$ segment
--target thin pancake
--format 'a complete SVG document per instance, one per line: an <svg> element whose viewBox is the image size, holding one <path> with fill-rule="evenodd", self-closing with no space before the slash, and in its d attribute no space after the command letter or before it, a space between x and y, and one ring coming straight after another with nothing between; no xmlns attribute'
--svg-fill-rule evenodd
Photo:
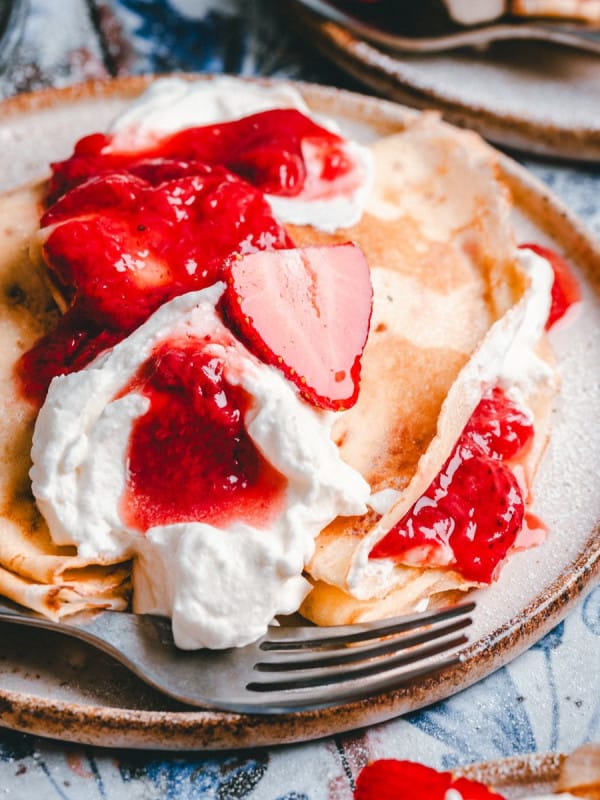
<svg viewBox="0 0 600 800"><path fill-rule="evenodd" d="M515 242L509 220L510 206L508 194L496 178L495 154L475 135L450 128L426 114L404 132L376 143L373 149L376 168L375 187L362 223L336 235L334 240L355 239L363 249L371 266L375 296L371 333L363 357L359 403L342 417L334 431L345 459L363 473L374 491L397 490L401 495L381 520L373 511L368 517L336 520L320 534L308 572L315 586L300 611L319 624L336 624L400 613L442 593L474 585L450 570L396 565L383 581L366 567L371 546L405 514L438 473L484 391L477 379L486 372L486 360L506 345L505 328L518 329L521 302L530 284L515 258ZM550 369L537 397L527 398L536 418L536 442L525 470L530 481L547 438L547 421L556 386ZM291 235L307 242L313 232L296 230Z"/></svg>
<svg viewBox="0 0 600 800"><path fill-rule="evenodd" d="M29 478L31 439L36 413L36 408L21 396L13 369L21 354L30 348L37 339L57 323L58 312L42 278L29 256L29 245L38 228L38 211L42 188L35 185L0 196L0 333L2 344L0 352L0 381L3 411L0 421L0 593L15 601L56 618L90 607L126 608L129 591L129 569L127 565L96 565L78 557L74 548L57 547L51 541L46 524L36 508L31 492Z"/></svg>

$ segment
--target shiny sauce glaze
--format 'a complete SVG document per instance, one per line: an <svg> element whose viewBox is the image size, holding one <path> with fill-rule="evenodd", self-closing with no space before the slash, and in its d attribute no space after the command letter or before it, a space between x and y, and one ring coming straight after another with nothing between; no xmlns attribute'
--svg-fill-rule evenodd
<svg viewBox="0 0 600 800"><path fill-rule="evenodd" d="M155 526L193 521L224 527L236 519L259 528L265 528L282 507L287 481L259 452L247 432L244 420L252 401L243 388L227 381L223 360L205 339L161 342L120 395L132 392L140 393L149 400L149 409L134 422L129 440L127 485L121 501L121 516L126 525L143 532Z"/></svg>
<svg viewBox="0 0 600 800"><path fill-rule="evenodd" d="M136 136L132 141L133 151L127 147L127 133L116 138L107 134L92 134L79 141L70 159L52 164L53 173L49 188L49 199L52 203L67 191L91 177L123 170L132 171L140 159L164 159L224 166L265 193L282 196L297 196L305 187L308 175L307 156L311 159L311 166L319 165L311 179L320 183L320 193L329 194L332 183L342 180L354 172L354 163L347 153L345 139L314 122L296 109L273 109L250 115L237 120L190 128L158 138L145 136L142 147Z"/></svg>
<svg viewBox="0 0 600 800"><path fill-rule="evenodd" d="M89 179L63 196L42 218L42 226L51 226L42 251L50 276L70 305L57 327L22 357L18 369L25 394L41 403L53 376L85 367L105 346L113 346L148 318L160 305L180 294L209 286L219 279L222 263L232 253L294 246L281 224L275 219L261 192L221 167L163 161L150 163L142 161L136 167L138 174L114 173Z"/></svg>
<svg viewBox="0 0 600 800"><path fill-rule="evenodd" d="M180 294L208 286L218 280L223 262L230 253L293 247L293 242L273 215L263 193L292 197L304 191L309 201L352 189L358 178L344 140L292 108L262 112L231 122L193 128L149 142L134 151L114 151L111 135L93 134L79 141L70 159L53 164L45 213L40 224L49 231L42 250L51 278L70 307L58 326L22 357L17 369L25 396L41 404L52 377L82 368L102 350L124 338L162 304Z"/></svg>
<svg viewBox="0 0 600 800"><path fill-rule="evenodd" d="M530 416L497 387L483 396L441 471L422 496L407 513L376 545L370 553L370 559L393 558L406 564L451 567L468 580L489 584L496 577L501 563L515 543L525 520L525 497L511 465L524 456L533 439L533 427Z"/></svg>

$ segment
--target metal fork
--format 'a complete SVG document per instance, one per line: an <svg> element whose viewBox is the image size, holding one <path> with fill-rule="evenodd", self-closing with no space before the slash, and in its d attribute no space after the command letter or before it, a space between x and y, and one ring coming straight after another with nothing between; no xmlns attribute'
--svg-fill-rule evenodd
<svg viewBox="0 0 600 800"><path fill-rule="evenodd" d="M83 615L69 623L59 623L0 599L0 621L50 630L85 641L112 656L147 683L169 696L189 705L235 712L273 714L335 706L406 685L459 663L461 659L456 650L468 640L462 631L470 624L475 603L471 602L447 608L375 622L336 627L294 626L270 626L266 635L252 645L226 650L182 651L173 644L170 620L161 617L110 612ZM441 658L437 656L449 652L454 654Z"/></svg>

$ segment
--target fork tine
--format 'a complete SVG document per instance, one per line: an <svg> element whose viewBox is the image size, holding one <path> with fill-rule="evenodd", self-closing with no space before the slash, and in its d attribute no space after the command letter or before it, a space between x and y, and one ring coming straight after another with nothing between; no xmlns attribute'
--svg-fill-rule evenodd
<svg viewBox="0 0 600 800"><path fill-rule="evenodd" d="M293 672L275 672L264 673L256 680L248 684L247 688L252 691L292 690L316 687L365 678L422 661L444 652L454 649L465 643L468 639L464 634L452 639L414 648L409 651L383 658L371 659L350 665L344 664L329 666L319 670L311 668L298 670Z"/></svg>
<svg viewBox="0 0 600 800"><path fill-rule="evenodd" d="M332 685L328 684L317 687L307 687L303 689L274 689L270 691L255 692L256 701L252 701L253 711L268 709L269 713L283 713L316 709L335 706L354 701L358 701L385 692L402 688L428 676L433 679L440 673L462 663L460 655L455 655L408 671L404 665L391 669L383 667L380 671L360 680L350 680ZM247 690L246 698L250 697Z"/></svg>
<svg viewBox="0 0 600 800"><path fill-rule="evenodd" d="M396 637L387 637L383 640L378 638L370 642L353 646L347 646L333 650L298 650L267 651L254 668L261 672L287 672L334 667L382 657L410 649L447 636L468 626L472 622L470 617L455 619L441 627L431 627L414 634L404 633Z"/></svg>
<svg viewBox="0 0 600 800"><path fill-rule="evenodd" d="M343 626L320 627L310 626L289 628L283 627L270 627L267 636L260 644L260 650L297 650L320 647L324 648L341 646L397 634L437 624L443 621L471 613L475 608L475 602L468 602L462 604L401 617Z"/></svg>

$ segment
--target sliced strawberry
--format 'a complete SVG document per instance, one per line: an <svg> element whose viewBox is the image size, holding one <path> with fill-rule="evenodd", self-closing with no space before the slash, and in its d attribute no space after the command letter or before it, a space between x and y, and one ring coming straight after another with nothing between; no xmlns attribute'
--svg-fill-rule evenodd
<svg viewBox="0 0 600 800"><path fill-rule="evenodd" d="M457 791L462 796L463 800L493 800L491 798L503 800L502 796L488 788L481 783L464 778L459 778L452 781L451 788Z"/></svg>
<svg viewBox="0 0 600 800"><path fill-rule="evenodd" d="M439 772L432 768L414 762L391 759L382 759L373 762L363 768L357 779L354 800L445 800L450 789L455 789L464 800L502 800L501 795L496 794L481 783L463 778L454 779L450 772Z"/></svg>
<svg viewBox="0 0 600 800"><path fill-rule="evenodd" d="M88 318L99 325L128 332L143 321L162 303L181 293L209 285L218 280L223 259L241 247L258 249L262 246L287 246L290 241L259 192L222 169L200 175L186 175L151 186L144 180L130 174L114 174L92 179L68 193L43 216L42 225L57 225L50 233L43 249L47 264Z"/></svg>
<svg viewBox="0 0 600 800"><path fill-rule="evenodd" d="M450 787L451 776L447 773L441 774L430 768L414 762L391 759L382 759L373 762L363 768L357 779L354 800L416 800L444 800L445 793Z"/></svg>
<svg viewBox="0 0 600 800"><path fill-rule="evenodd" d="M571 306L581 300L581 293L579 285L567 261L552 249L532 243L520 244L521 248L529 249L547 260L550 264L554 273L554 280L551 292L551 307L546 324L546 330L550 329L557 321L563 317Z"/></svg>
<svg viewBox="0 0 600 800"><path fill-rule="evenodd" d="M42 221L48 233L42 252L52 276L70 305L68 326L44 338L30 358L24 357L19 373L27 378L22 382L25 393L39 398L52 376L81 368L98 353L98 334L106 329L112 344L125 336L165 302L182 293L206 287L219 279L224 260L233 252L292 246L290 239L260 192L223 168L169 161L142 161L134 167L139 176L125 172L94 177L70 191L44 214ZM155 186L140 176L146 176L156 182Z"/></svg>
<svg viewBox="0 0 600 800"><path fill-rule="evenodd" d="M299 389L304 399L318 407L337 410L350 408L357 400L360 371L360 359L367 339L372 305L372 290L368 265L360 249L355 245L349 244L255 253L229 258L225 270L227 288L223 300L223 312L251 350L266 362L278 367Z"/></svg>

